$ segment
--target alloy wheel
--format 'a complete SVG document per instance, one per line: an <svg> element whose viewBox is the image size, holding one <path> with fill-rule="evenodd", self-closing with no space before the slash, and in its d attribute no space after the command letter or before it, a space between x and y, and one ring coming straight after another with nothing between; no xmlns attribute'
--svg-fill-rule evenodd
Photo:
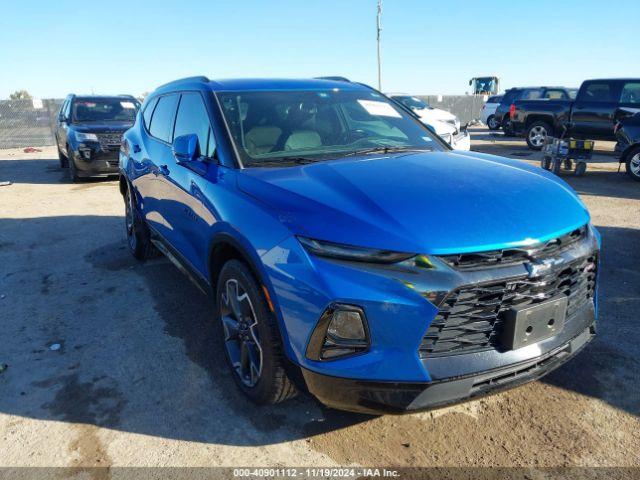
<svg viewBox="0 0 640 480"><path fill-rule="evenodd" d="M529 139L530 143L536 147L543 147L544 143L547 136L547 130L542 126L539 125L532 128L529 132Z"/></svg>
<svg viewBox="0 0 640 480"><path fill-rule="evenodd" d="M498 129L499 125L495 117L493 116L492 115L488 121L488 127L493 130L494 130Z"/></svg>
<svg viewBox="0 0 640 480"><path fill-rule="evenodd" d="M629 163L629 167L633 175L637 176L635 177L640 177L640 153L636 153L631 159Z"/></svg>
<svg viewBox="0 0 640 480"><path fill-rule="evenodd" d="M262 373L263 355L258 329L258 322L255 311L248 294L237 280L232 278L226 281L220 304L220 316L224 331L224 339L229 358L236 373L245 386L254 387L258 382Z"/></svg>

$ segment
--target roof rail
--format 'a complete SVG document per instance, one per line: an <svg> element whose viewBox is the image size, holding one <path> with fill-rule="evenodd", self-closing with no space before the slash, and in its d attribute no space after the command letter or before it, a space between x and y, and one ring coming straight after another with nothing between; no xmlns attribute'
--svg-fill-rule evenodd
<svg viewBox="0 0 640 480"><path fill-rule="evenodd" d="M182 83L193 82L209 83L211 81L205 76L193 76L191 77L187 77L175 80L172 81L159 86L158 89L174 85L178 85Z"/></svg>
<svg viewBox="0 0 640 480"><path fill-rule="evenodd" d="M344 82L351 83L351 81L345 77L341 76L321 76L317 77L314 77L314 79L326 80L339 81Z"/></svg>

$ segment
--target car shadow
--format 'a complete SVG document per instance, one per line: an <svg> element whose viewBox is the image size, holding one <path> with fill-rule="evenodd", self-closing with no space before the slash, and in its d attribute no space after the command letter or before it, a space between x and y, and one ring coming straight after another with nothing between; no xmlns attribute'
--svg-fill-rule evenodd
<svg viewBox="0 0 640 480"><path fill-rule="evenodd" d="M22 159L8 159L5 157L0 157L0 181L9 181L15 184L46 184L71 183L68 170L69 169L60 167L58 159L44 158ZM117 179L118 174L105 177L100 177L80 178L77 185L89 185L101 183L105 183L105 181Z"/></svg>
<svg viewBox="0 0 640 480"><path fill-rule="evenodd" d="M226 364L220 330L215 319L213 302L165 259L159 258L141 264L132 257L124 240L123 219L118 216L60 216L23 219L0 219L0 287L3 324L0 330L0 363L9 365L0 375L0 413L37 419L94 425L123 431L183 440L235 445L263 445L300 439L353 425L373 418L325 408L306 393L277 406L257 406L246 399L239 391Z"/></svg>
<svg viewBox="0 0 640 480"><path fill-rule="evenodd" d="M640 228L597 227L602 236L602 247L598 290L599 312L596 338L585 350L569 362L542 379L543 382L601 400L640 417L640 330L638 326L638 314L640 307Z"/></svg>

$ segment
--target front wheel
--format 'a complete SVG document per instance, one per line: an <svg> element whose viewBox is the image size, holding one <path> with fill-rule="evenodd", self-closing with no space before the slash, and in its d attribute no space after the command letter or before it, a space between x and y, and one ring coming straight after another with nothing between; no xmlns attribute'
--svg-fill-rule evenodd
<svg viewBox="0 0 640 480"><path fill-rule="evenodd" d="M125 209L125 230L129 249L134 257L141 261L157 256L158 251L151 241L149 229L144 221L141 217L136 205L135 198L131 191L131 187L128 185L124 195Z"/></svg>
<svg viewBox="0 0 640 480"><path fill-rule="evenodd" d="M539 122L533 122L528 128L525 136L527 144L530 149L537 150L541 150L545 143L548 136L552 136L553 134L552 128L545 122L537 121Z"/></svg>
<svg viewBox="0 0 640 480"><path fill-rule="evenodd" d="M632 179L636 181L640 181L640 146L634 148L626 157L626 172Z"/></svg>
<svg viewBox="0 0 640 480"><path fill-rule="evenodd" d="M231 259L224 265L217 280L216 297L217 312L222 328L226 357L235 382L248 398L258 404L265 405L278 403L296 395L296 389L285 373L284 358L280 345L280 338L273 314L269 310L263 294L248 267L242 261Z"/></svg>
<svg viewBox="0 0 640 480"><path fill-rule="evenodd" d="M487 120L487 125L490 130L494 131L499 129L500 128L500 124L499 123L495 117L495 115L490 115Z"/></svg>
<svg viewBox="0 0 640 480"><path fill-rule="evenodd" d="M59 160L60 168L66 168L69 166L69 162L68 157L64 155L60 149L59 145L57 148L58 152L58 156Z"/></svg>

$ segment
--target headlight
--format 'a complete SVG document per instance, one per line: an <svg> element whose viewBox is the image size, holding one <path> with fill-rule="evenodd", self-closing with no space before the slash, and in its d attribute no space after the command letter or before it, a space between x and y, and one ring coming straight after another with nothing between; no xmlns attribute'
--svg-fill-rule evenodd
<svg viewBox="0 0 640 480"><path fill-rule="evenodd" d="M77 140L81 142L86 141L93 141L98 142L98 138L96 134L95 133L91 133L75 132L75 136Z"/></svg>
<svg viewBox="0 0 640 480"><path fill-rule="evenodd" d="M317 256L362 262L391 264L406 260L415 256L415 254L376 249L358 247L330 242L311 239L304 237L297 237L300 242L307 252Z"/></svg>

